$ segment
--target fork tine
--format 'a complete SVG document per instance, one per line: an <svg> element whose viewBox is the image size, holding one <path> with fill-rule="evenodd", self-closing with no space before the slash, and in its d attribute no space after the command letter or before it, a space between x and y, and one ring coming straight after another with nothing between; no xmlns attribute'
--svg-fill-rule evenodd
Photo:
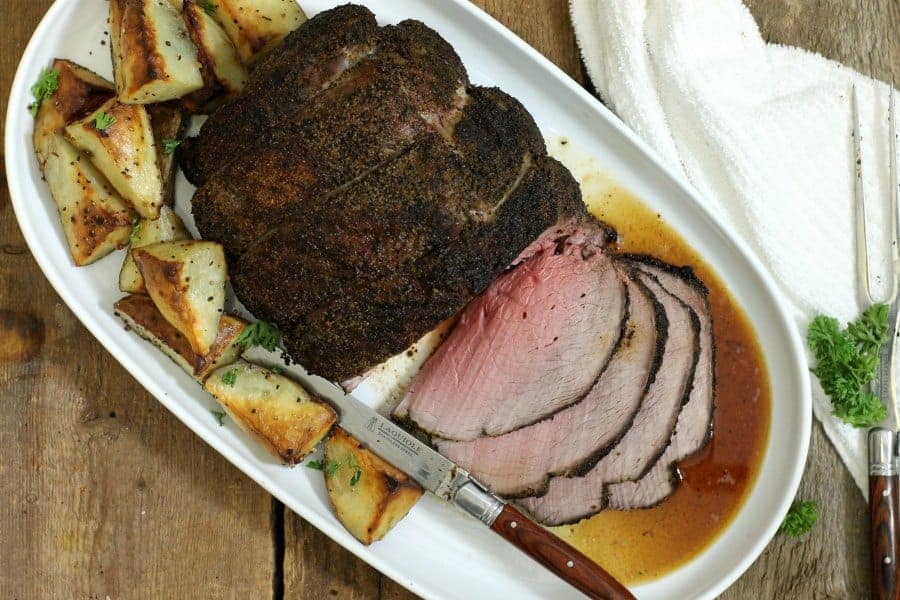
<svg viewBox="0 0 900 600"><path fill-rule="evenodd" d="M889 94L889 176L891 211L892 218L891 225L891 242L893 266L893 295L896 296L898 289L898 275L897 271L900 266L900 240L898 240L898 226L900 226L900 205L898 205L898 180L896 140L897 136L894 91L894 80L892 76Z"/></svg>
<svg viewBox="0 0 900 600"><path fill-rule="evenodd" d="M870 287L867 248L867 235L865 194L862 179L861 130L859 115L857 90L855 84L852 87L851 101L853 125L853 138L855 169L855 183L854 187L855 203L857 271L858 292L864 307L873 304Z"/></svg>

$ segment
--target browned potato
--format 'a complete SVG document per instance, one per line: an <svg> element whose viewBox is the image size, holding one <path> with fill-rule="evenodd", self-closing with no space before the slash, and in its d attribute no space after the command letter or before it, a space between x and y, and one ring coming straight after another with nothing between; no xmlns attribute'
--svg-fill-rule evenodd
<svg viewBox="0 0 900 600"><path fill-rule="evenodd" d="M115 313L133 330L141 337L151 342L189 374L201 382L216 368L231 364L238 360L243 349L242 345L236 342L247 325L245 321L230 315L222 315L216 339L208 353L202 356L195 353L186 338L166 320L149 297L140 295L130 295L120 300L114 305Z"/></svg>
<svg viewBox="0 0 900 600"><path fill-rule="evenodd" d="M364 544L368 545L383 538L388 531L407 514L423 493L422 488L404 473L396 469L365 448L355 439L340 428L336 428L325 446L325 459L322 465L325 475L327 491L338 518L351 534Z"/></svg>
<svg viewBox="0 0 900 600"><path fill-rule="evenodd" d="M161 208L158 219L141 219L133 226L130 238L130 249L126 256L119 274L119 287L121 291L131 293L147 293L143 278L132 255L131 251L137 248L160 242L187 240L192 238L181 220L167 204Z"/></svg>
<svg viewBox="0 0 900 600"><path fill-rule="evenodd" d="M215 242L190 240L186 241L162 242L138 248L131 251L143 278L148 293L165 318L186 337L195 353L203 355L208 353L216 337L220 318L223 312L227 274L225 259L221 245Z"/></svg>
<svg viewBox="0 0 900 600"><path fill-rule="evenodd" d="M152 128L149 115L144 106L121 103L114 97L88 115L67 125L65 131L68 141L89 157L94 166L104 175L121 197L129 203L142 218L156 219L163 204L163 192Z"/></svg>
<svg viewBox="0 0 900 600"><path fill-rule="evenodd" d="M184 100L187 107L195 112L209 112L242 90L247 81L247 71L230 40L217 22L198 4L197 0L185 0L183 6L183 17L189 34L198 51L198 56L204 81L204 87L188 96Z"/></svg>
<svg viewBox="0 0 900 600"><path fill-rule="evenodd" d="M289 464L296 464L312 451L327 434L337 419L337 415L331 407L316 400L302 387L290 379L261 367L242 361L233 365L216 369L207 379L204 387L217 399L231 418L240 426L254 436L274 454Z"/></svg>
<svg viewBox="0 0 900 600"><path fill-rule="evenodd" d="M251 64L260 56L274 47L289 33L300 26L306 20L306 16L295 0L210 0L210 4L214 7L213 15L223 28L235 47L242 61L246 64Z"/></svg>
<svg viewBox="0 0 900 600"><path fill-rule="evenodd" d="M174 102L151 104L146 106L150 116L162 184L163 200L165 204L173 205L175 197L175 182L177 170L174 152L175 148L182 138L189 120L184 108Z"/></svg>
<svg viewBox="0 0 900 600"><path fill-rule="evenodd" d="M203 87L203 81L197 56L197 51L190 39L178 10L170 2L159 0L110 0L110 33L116 88L122 103L141 104L160 102L180 98Z"/></svg>
<svg viewBox="0 0 900 600"><path fill-rule="evenodd" d="M80 266L89 264L127 243L131 229L132 211L100 172L64 138L64 129L67 124L92 112L113 96L114 92L111 84L94 73L69 61L57 59L52 67L56 74L56 90L40 104L37 110L33 136L33 144L43 174L58 209L67 243L75 264Z"/></svg>

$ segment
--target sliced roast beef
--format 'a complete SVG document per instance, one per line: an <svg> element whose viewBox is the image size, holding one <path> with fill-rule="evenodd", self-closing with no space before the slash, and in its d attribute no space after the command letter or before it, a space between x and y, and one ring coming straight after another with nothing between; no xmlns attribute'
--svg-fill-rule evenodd
<svg viewBox="0 0 900 600"><path fill-rule="evenodd" d="M353 184L325 196L285 198L290 207L267 219L271 228L232 264L232 281L239 299L258 317L273 322L285 333L284 342L292 357L313 372L339 382L359 374L404 349L443 320L456 313L547 228L570 219L586 218L577 183L559 163L545 156L541 133L519 102L495 88L469 88L469 103L451 131L428 131L408 149ZM218 227L231 227L224 212L211 213ZM250 202L259 191L246 190Z"/></svg>
<svg viewBox="0 0 900 600"><path fill-rule="evenodd" d="M668 328L663 308L640 282L626 279L628 302L628 317L623 336L608 364L584 399L555 414L550 418L497 437L483 437L466 442L435 440L438 450L465 468L494 492L507 497L539 494L543 492L549 476L589 469L628 429L660 362Z"/></svg>
<svg viewBox="0 0 900 600"><path fill-rule="evenodd" d="M263 141L250 152L220 167L193 196L192 209L197 226L204 238L221 241L232 255L241 253L276 224L288 221L310 201L322 201L383 165L408 148L427 131L445 132L453 127L465 100L465 72L460 63L442 71L441 77L422 75L436 71L436 66L451 62L456 57L451 47L435 42L436 33L417 22L407 21L395 27L385 27L378 52L346 72L328 88L306 102L278 129L263 136ZM440 85L435 81L445 77L457 77ZM521 160L520 154L509 152L512 160ZM516 163L510 169L515 176Z"/></svg>
<svg viewBox="0 0 900 600"><path fill-rule="evenodd" d="M450 440L473 440L482 435L499 435L541 420L583 398L605 366L621 336L626 315L627 291L609 256L603 251L604 233L593 223L576 224L561 231L553 230L539 242L517 266L500 276L485 292L466 307L453 331L418 375L394 415L409 420L422 431Z"/></svg>
<svg viewBox="0 0 900 600"><path fill-rule="evenodd" d="M678 485L677 462L694 454L706 444L711 434L711 426L714 407L715 383L715 349L706 288L696 277L690 269L676 269L647 257L633 259L634 266L656 277L665 289L683 301L698 315L700 325L699 356L690 395L677 420L674 432L666 449L647 474L638 480L616 483L607 487L609 508L618 509L644 508L654 506L669 496Z"/></svg>
<svg viewBox="0 0 900 600"><path fill-rule="evenodd" d="M667 447L681 409L688 397L699 352L700 321L692 309L664 289L654 276L636 271L633 276L646 285L664 308L669 326L662 359L656 377L648 389L630 428L613 448L589 471L581 476L551 478L544 496L522 499L520 504L544 525L558 525L577 521L604 508L605 488L611 483L637 479L643 476Z"/></svg>
<svg viewBox="0 0 900 600"><path fill-rule="evenodd" d="M326 88L345 71L374 51L379 41L380 30L371 11L361 6L347 5L317 14L290 35L253 70L243 92L208 118L197 137L185 140L177 152L178 161L188 180L197 185L204 183L209 175L235 157L245 156L265 132L282 127L285 119L307 100Z"/></svg>

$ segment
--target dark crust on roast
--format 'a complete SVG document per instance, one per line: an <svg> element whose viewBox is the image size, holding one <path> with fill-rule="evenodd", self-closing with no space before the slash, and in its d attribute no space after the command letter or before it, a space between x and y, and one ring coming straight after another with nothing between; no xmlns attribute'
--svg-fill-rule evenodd
<svg viewBox="0 0 900 600"><path fill-rule="evenodd" d="M388 163L427 133L442 129L445 120L453 122L459 116L461 95L467 80L465 69L452 47L434 31L414 20L381 29L378 50L343 73L324 90L300 103L276 128L264 134L249 153L223 165L195 193L192 204L195 220L202 237L222 242L230 257L240 253L277 224L288 222L311 201L318 201Z"/></svg>
<svg viewBox="0 0 900 600"><path fill-rule="evenodd" d="M361 6L345 5L318 14L284 38L277 51L266 56L251 73L246 86L242 93L213 113L204 125L199 136L185 140L176 151L178 162L189 181L198 186L231 158L248 154L263 132L279 126L283 119L324 86L340 61L346 59L347 48L356 48L363 52L376 46L380 31L371 11Z"/></svg>

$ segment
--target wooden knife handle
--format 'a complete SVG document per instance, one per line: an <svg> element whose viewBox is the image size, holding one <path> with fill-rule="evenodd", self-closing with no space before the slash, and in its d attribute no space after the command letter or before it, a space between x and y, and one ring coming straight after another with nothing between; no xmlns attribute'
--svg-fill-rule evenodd
<svg viewBox="0 0 900 600"><path fill-rule="evenodd" d="M897 523L898 477L894 475L869 475L870 491L871 543L873 571L871 597L875 600L897 600L900 596L900 588L897 577Z"/></svg>
<svg viewBox="0 0 900 600"><path fill-rule="evenodd" d="M526 517L516 509L506 504L491 526L494 531L528 555L591 598L614 600L635 599L631 593L596 563L558 537Z"/></svg>

